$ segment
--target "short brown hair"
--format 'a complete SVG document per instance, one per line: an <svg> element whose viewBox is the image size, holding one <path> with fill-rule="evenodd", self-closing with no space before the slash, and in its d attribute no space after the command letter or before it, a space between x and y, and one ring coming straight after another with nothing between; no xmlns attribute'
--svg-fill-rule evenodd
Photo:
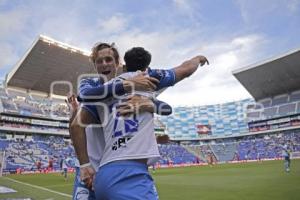
<svg viewBox="0 0 300 200"><path fill-rule="evenodd" d="M112 50L114 54L114 57L117 63L120 63L120 58L119 53L115 45L115 43L110 44L106 43L105 43L100 42L96 43L92 49L91 56L90 54L90 59L94 64L97 56L98 51L108 48Z"/></svg>

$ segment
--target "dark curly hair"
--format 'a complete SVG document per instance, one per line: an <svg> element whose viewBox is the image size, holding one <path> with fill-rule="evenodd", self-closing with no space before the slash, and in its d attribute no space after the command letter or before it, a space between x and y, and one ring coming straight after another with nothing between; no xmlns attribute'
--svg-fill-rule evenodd
<svg viewBox="0 0 300 200"><path fill-rule="evenodd" d="M133 72L139 70L144 71L149 65L151 61L151 55L148 51L141 47L133 47L132 49L128 50L125 54L124 59L126 67L128 72Z"/></svg>

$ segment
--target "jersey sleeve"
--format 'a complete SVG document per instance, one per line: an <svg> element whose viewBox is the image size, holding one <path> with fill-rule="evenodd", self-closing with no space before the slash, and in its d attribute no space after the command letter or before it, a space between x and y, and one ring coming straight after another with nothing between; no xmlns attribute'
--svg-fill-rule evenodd
<svg viewBox="0 0 300 200"><path fill-rule="evenodd" d="M123 87L123 83L119 80L115 81L113 81L107 84L103 84L98 81L91 79L84 79L80 81L79 88L79 92L78 101L81 102L95 102L103 100L113 96L114 94L118 95L122 95L126 93Z"/></svg>
<svg viewBox="0 0 300 200"><path fill-rule="evenodd" d="M159 80L159 84L158 84L156 89L157 91L167 87L173 86L176 82L175 83L176 79L175 71L172 69L167 70L159 69L150 69L148 72L149 76L155 78Z"/></svg>
<svg viewBox="0 0 300 200"><path fill-rule="evenodd" d="M155 113L159 115L168 115L172 114L172 107L168 104L165 102L155 99L154 98L153 102L155 105Z"/></svg>

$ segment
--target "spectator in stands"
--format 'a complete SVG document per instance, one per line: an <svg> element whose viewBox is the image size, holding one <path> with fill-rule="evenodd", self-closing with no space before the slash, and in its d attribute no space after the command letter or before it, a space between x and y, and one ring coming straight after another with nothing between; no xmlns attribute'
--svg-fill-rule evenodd
<svg viewBox="0 0 300 200"><path fill-rule="evenodd" d="M240 161L240 157L238 151L235 151L234 160L239 161Z"/></svg>
<svg viewBox="0 0 300 200"><path fill-rule="evenodd" d="M41 170L42 164L41 160L38 160L36 163L37 171L41 172L42 168Z"/></svg>
<svg viewBox="0 0 300 200"><path fill-rule="evenodd" d="M48 171L52 171L53 167L53 158L50 157L48 161Z"/></svg>
<svg viewBox="0 0 300 200"><path fill-rule="evenodd" d="M197 155L196 160L196 164L200 164L200 159Z"/></svg>

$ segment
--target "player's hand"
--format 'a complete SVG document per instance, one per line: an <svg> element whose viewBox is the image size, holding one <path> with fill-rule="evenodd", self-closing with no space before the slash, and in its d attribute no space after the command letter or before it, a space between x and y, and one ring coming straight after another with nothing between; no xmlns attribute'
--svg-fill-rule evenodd
<svg viewBox="0 0 300 200"><path fill-rule="evenodd" d="M64 101L67 103L67 104L69 108L72 112L78 109L79 105L79 104L75 95L76 94L70 94L69 96L68 94L67 100Z"/></svg>
<svg viewBox="0 0 300 200"><path fill-rule="evenodd" d="M87 166L87 167L80 168L80 177L81 181L83 181L89 189L93 189L93 181L96 173L95 169L91 166Z"/></svg>
<svg viewBox="0 0 300 200"><path fill-rule="evenodd" d="M208 66L209 65L209 61L208 60L205 56L200 55L198 56L197 57L197 58L199 61L200 66L202 66L206 64L206 62Z"/></svg>
<svg viewBox="0 0 300 200"><path fill-rule="evenodd" d="M154 112L154 103L149 98L138 95L133 95L135 96L129 96L126 100L125 102L121 103L117 106L117 112L122 116L127 116L133 114L137 114L141 112Z"/></svg>
<svg viewBox="0 0 300 200"><path fill-rule="evenodd" d="M147 73L144 72L136 76L126 80L122 83L125 85L123 85L125 90L128 91L136 90L137 91L153 91L158 87L155 85L159 83L159 80L155 78L146 76Z"/></svg>

